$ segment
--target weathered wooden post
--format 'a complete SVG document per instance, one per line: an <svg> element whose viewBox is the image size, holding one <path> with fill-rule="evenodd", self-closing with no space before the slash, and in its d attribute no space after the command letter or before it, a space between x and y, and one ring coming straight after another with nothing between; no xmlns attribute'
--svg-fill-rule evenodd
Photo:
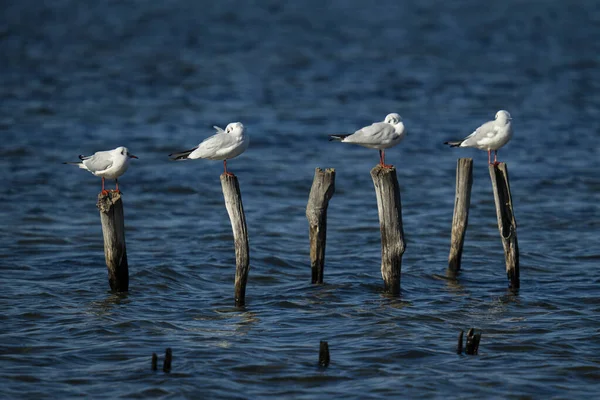
<svg viewBox="0 0 600 400"><path fill-rule="evenodd" d="M128 291L129 276L128 275L128 264L126 250L124 221L123 204L121 198L121 193L117 191L110 191L98 194L97 206L100 211L101 220L104 242L104 249L110 287L114 292L124 292Z"/></svg>
<svg viewBox="0 0 600 400"><path fill-rule="evenodd" d="M457 354L461 355L462 354L463 344L463 338L464 332L462 329L459 334L457 348Z"/></svg>
<svg viewBox="0 0 600 400"><path fill-rule="evenodd" d="M325 253L326 243L327 212L328 204L335 191L335 169L327 169L324 171L320 168L316 168L313 182L310 193L306 210L306 214L309 224L310 256L311 260L312 279L312 283L323 283Z"/></svg>
<svg viewBox="0 0 600 400"><path fill-rule="evenodd" d="M319 360L319 366L322 367L328 367L330 363L330 355L329 351L328 342L326 341L320 341Z"/></svg>
<svg viewBox="0 0 600 400"><path fill-rule="evenodd" d="M504 249L507 276L509 280L511 288L516 289L520 287L519 268L519 254L517 236L517 226L513 211L511 193L510 189L508 171L505 163L499 163L496 165L489 165L489 169L494 195L498 225Z"/></svg>
<svg viewBox="0 0 600 400"><path fill-rule="evenodd" d="M236 307L240 307L245 305L245 292L249 269L249 248L246 222L245 217L238 180L236 176L223 173L220 177L226 207L231 223L233 232L236 258L236 269L234 294Z"/></svg>
<svg viewBox="0 0 600 400"><path fill-rule="evenodd" d="M152 353L152 370L155 371L157 370L158 366L158 357L156 353Z"/></svg>
<svg viewBox="0 0 600 400"><path fill-rule="evenodd" d="M401 269L401 262L402 256L405 250L405 244L403 231L400 192L395 167L384 167L377 165L371 171L371 175L375 186L380 224L382 247L382 260L381 269L385 290L393 295L399 295L400 291Z"/></svg>
<svg viewBox="0 0 600 400"><path fill-rule="evenodd" d="M452 225L451 240L451 244L448 262L448 269L455 274L460 270L464 240L467 227L471 192L473 179L472 175L473 165L473 160L470 158L461 158L457 160L456 179L456 189L454 211Z"/></svg>
<svg viewBox="0 0 600 400"><path fill-rule="evenodd" d="M171 371L172 365L172 350L171 348L167 348L165 352L165 357L163 365L163 372L169 373Z"/></svg>
<svg viewBox="0 0 600 400"><path fill-rule="evenodd" d="M469 355L477 355L480 341L481 337L481 332L477 334L474 333L474 328L470 328L467 333L466 338L465 349L465 353Z"/></svg>

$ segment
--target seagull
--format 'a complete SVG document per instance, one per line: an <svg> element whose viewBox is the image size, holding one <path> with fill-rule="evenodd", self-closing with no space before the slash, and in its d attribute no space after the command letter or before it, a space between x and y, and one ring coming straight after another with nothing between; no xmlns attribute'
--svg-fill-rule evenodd
<svg viewBox="0 0 600 400"><path fill-rule="evenodd" d="M330 141L336 140L345 143L351 143L360 145L369 148L378 149L380 157L380 165L385 168L391 168L392 165L385 165L385 149L393 147L402 141L406 135L405 127L399 114L392 113L387 115L383 122L376 122L368 126L364 127L352 134L348 135L330 135L329 138Z"/></svg>
<svg viewBox="0 0 600 400"><path fill-rule="evenodd" d="M130 158L139 158L131 154L126 147L121 146L115 149L106 151L100 151L90 156L79 155L80 162L66 162L63 164L77 165L79 168L87 170L93 174L102 178L102 194L108 194L104 187L105 179L115 179L116 183L116 192L120 192L118 185L118 178L125 173L128 168Z"/></svg>
<svg viewBox="0 0 600 400"><path fill-rule="evenodd" d="M245 151L249 145L249 138L245 133L245 128L241 122L233 122L228 124L224 130L217 126L213 126L216 130L216 134L204 140L196 147L190 150L183 151L170 154L171 160L179 160L196 159L200 158L214 160L223 160L225 174L229 176L234 176L234 174L227 171L227 160L237 157Z"/></svg>
<svg viewBox="0 0 600 400"><path fill-rule="evenodd" d="M504 110L501 110L496 113L494 121L489 121L485 123L478 128L471 134L462 140L458 141L450 141L443 143L455 147L473 147L482 150L487 150L488 154L488 163L492 165L491 158L491 150L494 150L494 160L493 165L498 165L497 156L497 151L511 139L513 133L511 121L512 119L510 113Z"/></svg>

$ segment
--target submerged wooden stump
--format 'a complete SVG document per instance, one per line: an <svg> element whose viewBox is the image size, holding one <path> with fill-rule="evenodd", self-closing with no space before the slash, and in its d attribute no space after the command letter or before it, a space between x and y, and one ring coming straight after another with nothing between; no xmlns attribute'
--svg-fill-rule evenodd
<svg viewBox="0 0 600 400"><path fill-rule="evenodd" d="M454 210L452 225L451 240L451 244L448 262L448 267L451 272L455 274L460 270L463 247L465 235L467 228L471 193L473 178L472 174L473 168L473 160L470 158L461 158L457 160L456 179L456 190Z"/></svg>
<svg viewBox="0 0 600 400"><path fill-rule="evenodd" d="M104 248L106 264L108 269L108 277L110 286L113 291L120 292L124 292L128 291L129 276L128 275L128 264L126 250L124 220L123 205L120 192L114 191L99 193L98 197L97 206L100 211L101 220L104 242Z"/></svg>
<svg viewBox="0 0 600 400"><path fill-rule="evenodd" d="M387 168L378 165L371 170L371 175L374 183L377 200L381 234L382 248L382 258L381 269L385 290L393 295L399 295L400 291L401 269L401 264L402 256L405 250L405 245L402 221L401 203L400 192L395 167Z"/></svg>
<svg viewBox="0 0 600 400"><path fill-rule="evenodd" d="M306 210L306 214L309 224L310 256L311 260L312 279L312 283L323 283L325 253L326 243L327 213L328 204L335 191L335 169L327 169L324 171L320 168L316 168L313 182L310 193Z"/></svg>
<svg viewBox="0 0 600 400"><path fill-rule="evenodd" d="M249 248L246 222L238 180L236 176L221 174L220 178L226 207L231 223L233 232L236 258L235 289L234 287L235 306L240 307L245 305L245 294L249 268Z"/></svg>
<svg viewBox="0 0 600 400"><path fill-rule="evenodd" d="M172 350L171 348L167 348L165 352L165 357L163 365L163 372L169 373L171 371L172 363Z"/></svg>
<svg viewBox="0 0 600 400"><path fill-rule="evenodd" d="M322 367L328 367L330 363L330 354L329 350L328 343L327 341L320 341L319 360L319 366Z"/></svg>
<svg viewBox="0 0 600 400"><path fill-rule="evenodd" d="M507 276L510 283L510 287L516 289L520 287L519 258L519 254L517 236L517 226L513 211L512 201L507 168L505 163L500 163L497 165L489 165L489 169L494 195L498 225L504 249Z"/></svg>

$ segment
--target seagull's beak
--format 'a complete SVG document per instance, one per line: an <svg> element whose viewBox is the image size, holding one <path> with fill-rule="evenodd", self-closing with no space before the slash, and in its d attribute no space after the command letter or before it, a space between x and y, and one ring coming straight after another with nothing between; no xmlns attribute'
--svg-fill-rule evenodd
<svg viewBox="0 0 600 400"><path fill-rule="evenodd" d="M129 153L129 157L132 158L138 159L138 157L134 155L130 154Z"/></svg>

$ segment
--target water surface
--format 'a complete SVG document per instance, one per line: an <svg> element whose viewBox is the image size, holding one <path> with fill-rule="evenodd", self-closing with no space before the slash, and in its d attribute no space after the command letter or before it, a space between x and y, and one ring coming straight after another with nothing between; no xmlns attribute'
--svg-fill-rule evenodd
<svg viewBox="0 0 600 400"><path fill-rule="evenodd" d="M2 275L0 341L0 391L5 398L64 398L80 396L99 398L375 398L594 397L600 389L600 325L599 228L600 6L596 1L508 1L485 4L475 1L302 1L201 2L184 0L105 2L63 0L43 3L31 0L5 3L0 24L0 176L3 182L0 239ZM376 151L327 141L327 134L351 132L392 112L401 113L409 132L405 142L387 152L387 161L396 165L401 189L407 248L403 258L401 298L391 298L382 293L379 229L375 197L369 171L379 159ZM168 162L167 153L191 147L230 121L243 121L251 138L250 150L227 165L240 179L250 239L251 265L245 309L233 308L234 251L219 180L223 165L217 161ZM123 144L139 157L120 181L124 196L131 291L122 295L109 293L96 200L101 180L61 162ZM521 290L509 292L484 151L445 148L442 141L464 137L502 108L511 111L516 136L498 155L509 167L521 255ZM315 167L336 168L336 192L329 206L325 285L310 286L308 230L304 212ZM457 280L445 280L454 194L456 158L474 157L474 185L461 274ZM457 333L471 326L484 332L478 357L455 355ZM168 347L174 352L172 373L151 372L150 357ZM327 370L317 368L319 340L329 341L332 362Z"/></svg>

